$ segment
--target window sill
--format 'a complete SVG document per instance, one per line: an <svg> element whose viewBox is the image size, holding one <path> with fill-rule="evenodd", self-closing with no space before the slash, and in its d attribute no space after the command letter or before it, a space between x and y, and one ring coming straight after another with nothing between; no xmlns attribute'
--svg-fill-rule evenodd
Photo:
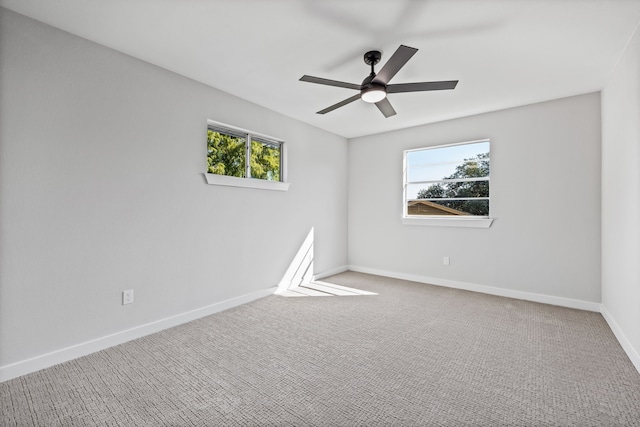
<svg viewBox="0 0 640 427"><path fill-rule="evenodd" d="M434 226L455 227L478 228L489 228L493 222L493 218L456 218L434 217L430 218L414 217L402 217L402 223L406 225Z"/></svg>
<svg viewBox="0 0 640 427"><path fill-rule="evenodd" d="M269 190L284 191L288 191L290 183L286 182L262 180L262 179L241 178L228 176L205 173L207 184L214 185L239 187Z"/></svg>

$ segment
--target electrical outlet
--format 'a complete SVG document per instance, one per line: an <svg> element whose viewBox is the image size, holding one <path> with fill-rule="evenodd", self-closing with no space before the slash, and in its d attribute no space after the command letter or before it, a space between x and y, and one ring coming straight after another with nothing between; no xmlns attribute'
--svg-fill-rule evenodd
<svg viewBox="0 0 640 427"><path fill-rule="evenodd" d="M443 259L443 265L448 266L450 265L450 258L447 256L446 255Z"/></svg>
<svg viewBox="0 0 640 427"><path fill-rule="evenodd" d="M134 291L132 290L126 290L122 292L122 304L124 305L133 303L134 299Z"/></svg>

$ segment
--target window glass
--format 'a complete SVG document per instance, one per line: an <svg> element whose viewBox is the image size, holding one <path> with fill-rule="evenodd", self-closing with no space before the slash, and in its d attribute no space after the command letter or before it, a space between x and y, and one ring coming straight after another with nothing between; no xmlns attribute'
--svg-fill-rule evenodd
<svg viewBox="0 0 640 427"><path fill-rule="evenodd" d="M489 141L481 141L453 145L405 151L405 187L404 192L405 216L489 216L490 160L490 148Z"/></svg>
<svg viewBox="0 0 640 427"><path fill-rule="evenodd" d="M210 123L207 132L207 173L212 174L243 178L249 178L282 182L284 173L283 158L283 142L264 136L257 135L237 129L229 129L221 125L215 125Z"/></svg>
<svg viewBox="0 0 640 427"><path fill-rule="evenodd" d="M446 147L430 148L408 151L406 155L407 163L407 181L411 182L422 181L439 181L451 176L466 177L474 177L489 176L489 163L483 164L478 162L478 156L489 153L489 141L485 142L450 146ZM464 170L464 174L460 172Z"/></svg>
<svg viewBox="0 0 640 427"><path fill-rule="evenodd" d="M207 172L214 174L238 177L246 177L246 164L245 160L246 156L245 149L246 139L244 136L218 130L208 129L207 142Z"/></svg>
<svg viewBox="0 0 640 427"><path fill-rule="evenodd" d="M251 156L250 167L251 165L250 176L256 178L272 181L280 181L281 159L281 144L260 139L253 137L251 141Z"/></svg>

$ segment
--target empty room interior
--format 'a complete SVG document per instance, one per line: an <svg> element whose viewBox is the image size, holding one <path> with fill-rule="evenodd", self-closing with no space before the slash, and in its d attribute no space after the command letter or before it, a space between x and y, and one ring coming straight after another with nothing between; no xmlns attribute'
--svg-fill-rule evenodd
<svg viewBox="0 0 640 427"><path fill-rule="evenodd" d="M294 1L0 0L0 425L275 425L405 425L640 426L640 0L456 0Z"/></svg>

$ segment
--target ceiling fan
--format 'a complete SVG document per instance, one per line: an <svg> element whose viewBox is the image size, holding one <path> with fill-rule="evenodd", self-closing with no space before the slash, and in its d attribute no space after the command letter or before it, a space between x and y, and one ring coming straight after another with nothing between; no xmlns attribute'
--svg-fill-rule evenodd
<svg viewBox="0 0 640 427"><path fill-rule="evenodd" d="M381 59L381 51L370 51L364 54L364 62L371 67L371 73L363 80L362 84L355 84L305 75L300 78L301 81L358 90L360 93L317 112L317 114L325 114L359 99L369 103L374 103L386 118L396 115L396 112L387 98L387 94L395 93L442 90L455 89L458 80L429 82L394 84L388 83L419 49L401 45L377 74L374 71L374 67Z"/></svg>

